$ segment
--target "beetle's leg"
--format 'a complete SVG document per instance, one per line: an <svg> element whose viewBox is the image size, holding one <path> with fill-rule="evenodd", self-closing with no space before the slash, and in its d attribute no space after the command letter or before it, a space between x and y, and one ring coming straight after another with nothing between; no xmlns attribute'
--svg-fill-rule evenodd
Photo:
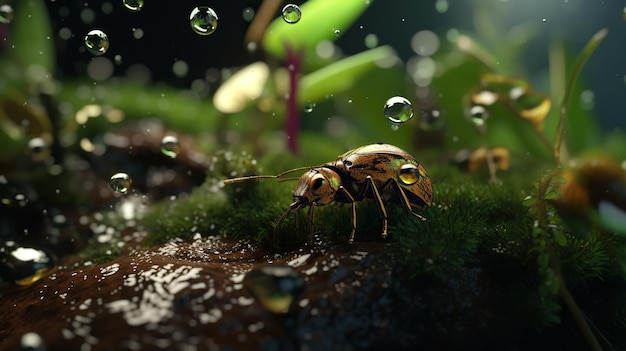
<svg viewBox="0 0 626 351"><path fill-rule="evenodd" d="M289 207L283 214L279 219L275 225L273 235L274 235L274 239L276 239L276 235L279 228L283 221L284 221L291 211L295 210L299 210L301 207L300 203L296 202L293 202Z"/></svg>
<svg viewBox="0 0 626 351"><path fill-rule="evenodd" d="M356 230L356 201L352 195L345 189L343 185L339 187L338 192L341 192L348 199L351 204L352 212L352 221L351 226L352 228L351 233L349 238L349 242L351 245L354 241L355 234Z"/></svg>
<svg viewBox="0 0 626 351"><path fill-rule="evenodd" d="M313 205L311 205L308 211L308 219L310 227L309 241L309 245L312 246L313 245L314 231L314 210L315 206Z"/></svg>
<svg viewBox="0 0 626 351"><path fill-rule="evenodd" d="M363 192L364 195L366 192L368 187L371 188L374 199L383 217L383 226L381 236L386 239L388 235L387 231L388 227L388 216L383 202L379 192L376 186L372 177L367 175L366 179L366 183Z"/></svg>
<svg viewBox="0 0 626 351"><path fill-rule="evenodd" d="M396 188L400 195L401 201L400 201L402 205L405 209L407 211L413 215L417 218L423 221L427 219L422 216L414 212L411 206L407 196L402 188L395 179L391 178L390 182L395 185Z"/></svg>

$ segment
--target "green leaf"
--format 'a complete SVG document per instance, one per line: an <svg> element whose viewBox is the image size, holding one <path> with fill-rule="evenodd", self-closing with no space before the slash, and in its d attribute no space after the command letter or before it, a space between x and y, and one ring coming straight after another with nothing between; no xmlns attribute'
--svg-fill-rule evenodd
<svg viewBox="0 0 626 351"><path fill-rule="evenodd" d="M8 53L11 58L25 69L29 68L33 69L32 65L37 65L43 68L48 72L53 72L55 65L55 56L50 21L44 1L38 0L22 0L16 2L15 17L11 24L11 32L9 49ZM42 77L32 77L35 81Z"/></svg>
<svg viewBox="0 0 626 351"><path fill-rule="evenodd" d="M301 6L302 17L297 23L289 24L280 17L276 18L268 27L264 38L263 45L266 51L281 59L286 54L285 47L286 43L296 49L303 49L310 54L319 42L325 40L336 40L339 36L335 32L343 33L365 10L369 5L371 1L363 0L343 0L339 2L332 0L310 0Z"/></svg>
<svg viewBox="0 0 626 351"><path fill-rule="evenodd" d="M300 86L298 99L302 106L308 101L319 101L327 95L339 93L347 90L351 88L356 80L364 74L376 67L376 62L390 58L394 55L393 49L388 46L382 46L346 58L324 67L305 76L300 81Z"/></svg>
<svg viewBox="0 0 626 351"><path fill-rule="evenodd" d="M558 156L560 152L561 139L567 122L569 139L573 144L574 147L579 146L578 149L582 149L589 138L598 138L597 126L590 119L569 117L567 121L568 109L571 103L571 99L575 92L579 92L581 87L577 85L578 77L585 64L607 34L608 30L606 28L599 31L591 38L575 61L568 77L564 96L560 108L560 115L554 152Z"/></svg>

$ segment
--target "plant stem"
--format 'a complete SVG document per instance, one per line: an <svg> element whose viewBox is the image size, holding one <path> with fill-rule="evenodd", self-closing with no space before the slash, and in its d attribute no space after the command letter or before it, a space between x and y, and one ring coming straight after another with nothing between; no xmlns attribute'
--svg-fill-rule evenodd
<svg viewBox="0 0 626 351"><path fill-rule="evenodd" d="M577 79L583 67L590 57L607 34L608 30L605 28L596 33L587 43L583 50L574 63L574 66L568 78L564 96L560 108L560 116L554 148L554 156L558 163L560 160L560 153L562 137L564 130L565 119L567 114L567 108Z"/></svg>

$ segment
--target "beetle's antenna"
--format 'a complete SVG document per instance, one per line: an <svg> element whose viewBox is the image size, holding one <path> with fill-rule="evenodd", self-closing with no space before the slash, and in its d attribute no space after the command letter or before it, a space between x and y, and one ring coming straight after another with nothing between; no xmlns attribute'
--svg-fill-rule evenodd
<svg viewBox="0 0 626 351"><path fill-rule="evenodd" d="M226 179L222 182L225 184L230 184L249 180L260 179L273 178L277 178L280 176L276 175L251 175L253 176L240 177L238 178Z"/></svg>
<svg viewBox="0 0 626 351"><path fill-rule="evenodd" d="M224 184L230 184L249 180L260 179L275 178L279 178L285 175L295 172L317 168L322 166L311 166L301 167L289 170L279 173L276 175L254 175L236 178L229 179L223 180ZM281 181L293 180L290 178L282 180ZM297 179L296 177L292 179Z"/></svg>

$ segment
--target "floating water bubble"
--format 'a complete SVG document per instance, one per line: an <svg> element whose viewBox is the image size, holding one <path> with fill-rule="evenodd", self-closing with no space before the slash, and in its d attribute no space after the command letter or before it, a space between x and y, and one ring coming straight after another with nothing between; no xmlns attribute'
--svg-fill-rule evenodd
<svg viewBox="0 0 626 351"><path fill-rule="evenodd" d="M245 21L248 22L252 21L253 17L254 19L255 12L253 8L247 7L243 10L242 16Z"/></svg>
<svg viewBox="0 0 626 351"><path fill-rule="evenodd" d="M243 277L243 283L248 289L252 291L262 305L271 312L278 313L286 313L293 302L296 298L304 289L304 280L293 267L287 266L279 266L267 266L251 270Z"/></svg>
<svg viewBox="0 0 626 351"><path fill-rule="evenodd" d="M316 105L314 102L309 101L305 104L304 109L304 110L307 114L308 113L312 112Z"/></svg>
<svg viewBox="0 0 626 351"><path fill-rule="evenodd" d="M109 46L109 40L107 35L103 31L99 30L92 30L88 32L84 39L85 45L89 52L94 55L98 56L104 54L108 50Z"/></svg>
<svg viewBox="0 0 626 351"><path fill-rule="evenodd" d="M438 35L432 31L428 30L421 30L414 34L411 40L411 47L416 54L423 56L431 56L438 50L440 45L440 41Z"/></svg>
<svg viewBox="0 0 626 351"><path fill-rule="evenodd" d="M31 157L33 160L39 162L44 160L50 156L50 146L43 138L37 137L32 139L28 142L28 146Z"/></svg>
<svg viewBox="0 0 626 351"><path fill-rule="evenodd" d="M409 100L403 97L399 96L395 96L387 100L384 107L384 115L386 119L390 122L394 124L402 124L407 122L412 118L414 113L412 105Z"/></svg>
<svg viewBox="0 0 626 351"><path fill-rule="evenodd" d="M469 119L475 126L480 127L484 126L485 123L488 117L489 116L487 111L484 106L480 105L475 105L471 107L470 108L468 112L468 117Z"/></svg>
<svg viewBox="0 0 626 351"><path fill-rule="evenodd" d="M436 0L435 5L436 11L440 13L444 13L448 11L449 7L448 1L446 0Z"/></svg>
<svg viewBox="0 0 626 351"><path fill-rule="evenodd" d="M419 127L421 130L430 131L440 130L443 129L445 121L441 114L440 110L430 110L428 111L422 111L419 116Z"/></svg>
<svg viewBox="0 0 626 351"><path fill-rule="evenodd" d="M123 0L123 4L125 8L132 12L137 12L141 10L143 8L144 4L144 0Z"/></svg>
<svg viewBox="0 0 626 351"><path fill-rule="evenodd" d="M115 173L110 179L109 184L113 191L117 193L124 194L128 192L132 183L132 180L128 174L124 173Z"/></svg>
<svg viewBox="0 0 626 351"><path fill-rule="evenodd" d="M205 6L198 6L191 11L190 16L190 24L192 28L197 34L204 35L210 35L216 30L218 22L218 17L214 10L209 7Z"/></svg>
<svg viewBox="0 0 626 351"><path fill-rule="evenodd" d="M47 275L55 263L51 255L46 252L46 251L30 247L18 246L3 247L0 251L0 277L5 280L22 286L29 285Z"/></svg>
<svg viewBox="0 0 626 351"><path fill-rule="evenodd" d="M14 14L13 9L10 5L6 4L2 5L0 5L0 23L9 23L13 20Z"/></svg>
<svg viewBox="0 0 626 351"><path fill-rule="evenodd" d="M370 49L372 49L378 46L378 38L376 34L371 33L367 35L366 35L364 39L365 46Z"/></svg>
<svg viewBox="0 0 626 351"><path fill-rule="evenodd" d="M282 17L284 21L288 23L293 24L297 23L301 18L301 12L300 7L294 4L288 4L283 7L282 12Z"/></svg>
<svg viewBox="0 0 626 351"><path fill-rule="evenodd" d="M165 155L171 158L175 158L180 151L180 145L178 140L176 136L170 135L166 135L168 136L164 136L161 142L161 152Z"/></svg>

